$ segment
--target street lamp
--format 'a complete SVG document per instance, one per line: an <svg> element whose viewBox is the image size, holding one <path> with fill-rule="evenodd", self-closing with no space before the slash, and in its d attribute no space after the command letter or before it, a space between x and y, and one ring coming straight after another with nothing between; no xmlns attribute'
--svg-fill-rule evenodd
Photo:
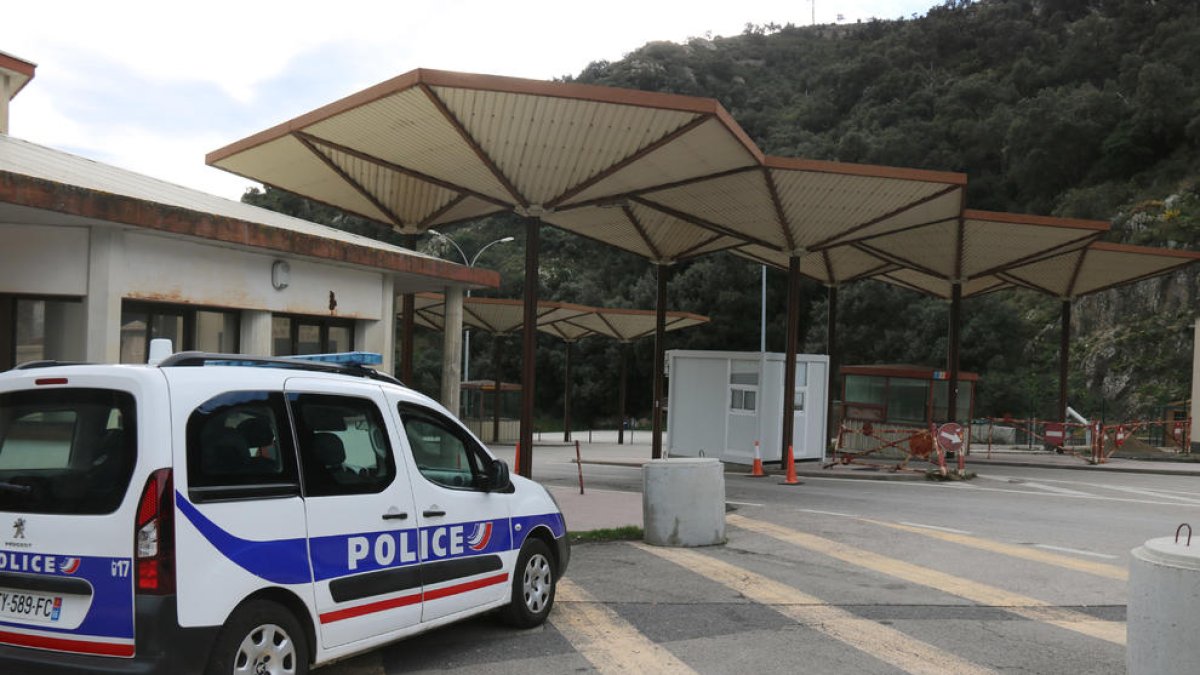
<svg viewBox="0 0 1200 675"><path fill-rule="evenodd" d="M459 244L452 237L433 229L428 229L428 233L441 238L450 243L458 252L468 267L474 267L483 252L493 245L514 241L514 236L507 236L487 243L476 252L474 256L469 258ZM470 329L464 329L463 370L463 381L469 381ZM465 293L466 297L470 297L471 292L469 288Z"/></svg>

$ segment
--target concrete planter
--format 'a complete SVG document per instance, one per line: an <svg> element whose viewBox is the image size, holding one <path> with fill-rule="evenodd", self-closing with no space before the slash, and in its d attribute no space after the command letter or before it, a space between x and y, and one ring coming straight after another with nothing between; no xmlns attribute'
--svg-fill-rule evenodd
<svg viewBox="0 0 1200 675"><path fill-rule="evenodd" d="M653 545L677 547L689 547L725 544L725 491L723 466L719 460L710 458L680 458L676 459L652 460L643 466L643 510L645 541Z"/></svg>

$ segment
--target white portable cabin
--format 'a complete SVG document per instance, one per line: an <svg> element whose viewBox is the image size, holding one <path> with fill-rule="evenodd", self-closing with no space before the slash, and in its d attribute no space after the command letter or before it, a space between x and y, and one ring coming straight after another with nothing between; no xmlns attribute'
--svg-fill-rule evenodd
<svg viewBox="0 0 1200 675"><path fill-rule="evenodd" d="M730 462L750 464L754 457L754 441L759 439L763 461L778 461L781 455L785 355L781 353L671 350L666 353L669 380L668 397L669 456L713 457ZM796 460L823 458L826 446L828 411L828 355L797 354L796 360L795 410L793 433L793 453Z"/></svg>

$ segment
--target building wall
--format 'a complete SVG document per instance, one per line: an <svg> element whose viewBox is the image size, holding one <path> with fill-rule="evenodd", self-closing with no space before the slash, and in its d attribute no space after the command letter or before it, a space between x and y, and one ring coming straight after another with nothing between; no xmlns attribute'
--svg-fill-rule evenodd
<svg viewBox="0 0 1200 675"><path fill-rule="evenodd" d="M125 236L122 284L124 297L159 302L192 304L355 319L379 320L384 314L382 293L383 274L294 259L286 260L290 270L287 288L280 290L273 288L271 281L272 264L280 257L171 238L128 231ZM330 311L330 293L337 305Z"/></svg>
<svg viewBox="0 0 1200 675"><path fill-rule="evenodd" d="M56 227L0 224L0 241L5 242L0 248L0 292L20 294L82 297L87 291L89 232L85 227Z"/></svg>
<svg viewBox="0 0 1200 675"><path fill-rule="evenodd" d="M333 317L355 320L355 348L384 354L383 370L391 373L394 338L393 279L387 274L238 249L111 226L79 227L0 223L0 294L79 298L78 309L69 308L52 317L59 332L54 335L55 350L65 358L112 363L119 362L122 300L133 300L242 310L243 353L270 354L270 313ZM276 289L272 283L272 265L283 259L289 268L286 288Z"/></svg>

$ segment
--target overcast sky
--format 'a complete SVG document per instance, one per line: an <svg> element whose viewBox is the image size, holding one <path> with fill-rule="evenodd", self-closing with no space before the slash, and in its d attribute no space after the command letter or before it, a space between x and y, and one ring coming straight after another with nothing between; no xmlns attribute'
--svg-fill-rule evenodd
<svg viewBox="0 0 1200 675"><path fill-rule="evenodd" d="M203 164L206 153L366 87L418 67L544 79L577 74L592 60L616 60L653 39L681 42L692 36L727 36L741 33L746 23L810 24L814 9L817 24L921 15L940 0L739 0L735 2L628 0L583 3L576 0L439 0L413 1L208 0L204 2L41 0L8 4L0 30L0 50L38 64L36 77L11 104L11 135L234 199L253 183Z"/></svg>

